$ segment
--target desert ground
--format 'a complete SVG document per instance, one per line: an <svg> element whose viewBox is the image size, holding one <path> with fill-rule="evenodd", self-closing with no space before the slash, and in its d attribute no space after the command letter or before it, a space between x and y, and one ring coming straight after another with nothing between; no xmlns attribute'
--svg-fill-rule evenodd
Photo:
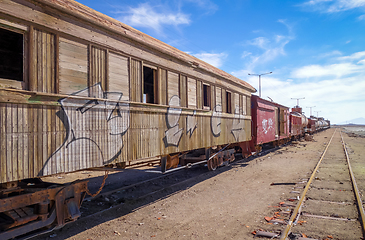
<svg viewBox="0 0 365 240"><path fill-rule="evenodd" d="M314 135L313 141L306 141L302 140L283 146L272 152L255 157L235 161L228 166L222 167L213 172L207 171L195 179L173 189L133 201L128 201L111 207L107 210L79 220L51 233L42 236L41 239L82 239L86 240L123 239L254 239L253 232L260 229L264 231L283 230L285 225L271 225L265 220L265 216L272 216L280 202L288 202L288 199L300 195L292 191L301 191L290 183L297 183L309 178L335 128L332 128ZM350 154L362 158L362 148L365 144L365 139L358 135L344 134L345 141L350 145L353 141L357 147L353 147ZM327 234L326 229L321 229L322 233L306 233L307 236L319 236ZM289 183L285 184L270 185L273 183ZM68 175L61 178L68 179Z"/></svg>

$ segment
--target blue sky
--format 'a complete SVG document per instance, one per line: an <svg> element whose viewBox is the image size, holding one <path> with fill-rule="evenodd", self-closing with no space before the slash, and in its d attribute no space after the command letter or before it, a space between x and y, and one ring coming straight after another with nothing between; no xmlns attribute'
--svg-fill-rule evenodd
<svg viewBox="0 0 365 240"><path fill-rule="evenodd" d="M78 0L83 4L116 19L181 50L201 59L249 83L258 90L258 76L248 76L248 73L255 74L273 72L269 75L262 76L262 98L271 98L276 102L289 107L296 105L296 101L290 98L305 98L299 102L308 117L310 109L306 107L314 106L312 114L330 119L332 123L338 123L365 116L365 0L299 0L295 1L275 0L150 0Z"/></svg>

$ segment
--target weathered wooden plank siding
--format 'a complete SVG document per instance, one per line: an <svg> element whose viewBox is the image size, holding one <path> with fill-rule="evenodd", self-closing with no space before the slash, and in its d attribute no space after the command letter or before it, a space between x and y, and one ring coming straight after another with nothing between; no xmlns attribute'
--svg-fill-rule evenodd
<svg viewBox="0 0 365 240"><path fill-rule="evenodd" d="M129 70L129 59L126 57L117 54L111 53L109 53L109 63L108 68L109 68L108 72L109 76L108 83L109 84L108 91L111 92L120 92L123 94L120 100L129 101L129 77L130 79Z"/></svg>
<svg viewBox="0 0 365 240"><path fill-rule="evenodd" d="M142 100L142 69L141 62L137 60L131 59L131 71L130 87L131 101L136 102L141 102Z"/></svg>
<svg viewBox="0 0 365 240"><path fill-rule="evenodd" d="M174 96L179 96L179 74L172 72L168 71L168 102Z"/></svg>
<svg viewBox="0 0 365 240"><path fill-rule="evenodd" d="M181 107L186 107L188 106L187 101L187 77L182 75L180 75L179 88L179 94L181 102Z"/></svg>
<svg viewBox="0 0 365 240"><path fill-rule="evenodd" d="M99 167L110 163L132 161L142 158L152 157L215 145L221 145L243 139L241 133L234 135L231 130L237 126L233 114L222 113L222 107L217 115L212 111L217 104L226 107L226 90L232 92L232 113L234 113L235 105L244 106L250 117L250 91L233 81L226 81L223 75L219 77L187 62L173 59L158 51L124 38L110 37L110 32L90 27L82 22L75 23L62 13L52 14L38 6L31 8L37 2L19 1L0 1L0 8L3 16L12 15L22 23L22 29L29 32L29 90L41 93L35 96L26 91L12 93L13 100L9 101L0 95L0 182L16 181L21 179L79 170L91 167ZM145 61L157 67L158 105L142 104L142 66ZM203 81L210 86L210 109L203 109ZM246 135L250 137L250 122L249 117L245 121ZM213 117L218 129L212 130ZM178 96L181 104L176 104L174 96ZM174 106L168 107L170 100L174 100ZM245 94L240 100L238 93ZM54 93L63 95L58 98ZM171 113L171 122L167 122Z"/></svg>
<svg viewBox="0 0 365 240"><path fill-rule="evenodd" d="M87 45L68 40L60 37L59 50L59 92L62 94L71 94L79 91L84 89L88 87L88 49Z"/></svg>
<svg viewBox="0 0 365 240"><path fill-rule="evenodd" d="M30 79L32 82L30 85L33 91L53 93L56 92L55 83L55 35L42 31L42 30L35 29L29 34L32 34L30 47L34 48L31 52L32 56L29 57L33 59L31 67L33 74Z"/></svg>
<svg viewBox="0 0 365 240"><path fill-rule="evenodd" d="M220 87L216 87L216 105L221 105L222 107L222 89Z"/></svg>
<svg viewBox="0 0 365 240"><path fill-rule="evenodd" d="M247 108L247 96L243 95L242 96L242 114L244 115L248 115Z"/></svg>
<svg viewBox="0 0 365 240"><path fill-rule="evenodd" d="M232 113L236 114L240 114L240 95L238 93L234 93L234 103L232 107Z"/></svg>
<svg viewBox="0 0 365 240"><path fill-rule="evenodd" d="M203 101L202 97L203 99L202 92L202 83L201 81L197 81L197 107L198 109L202 109L203 107Z"/></svg>
<svg viewBox="0 0 365 240"><path fill-rule="evenodd" d="M91 47L90 62L90 74L88 87L98 84L100 84L102 89L105 91L109 90L107 89L106 76L107 78L106 71L106 51L95 47ZM93 92L91 91L89 96L94 97L101 97L97 95L94 95L99 93ZM91 90L94 88L90 88Z"/></svg>
<svg viewBox="0 0 365 240"><path fill-rule="evenodd" d="M158 103L161 105L166 105L168 104L167 95L167 71L164 69L159 68L158 71Z"/></svg>
<svg viewBox="0 0 365 240"><path fill-rule="evenodd" d="M226 94L227 96L226 90L222 88L222 99L221 97L222 101L222 112L225 112L223 113L227 112L227 105Z"/></svg>
<svg viewBox="0 0 365 240"><path fill-rule="evenodd" d="M251 97L246 97L246 101L247 105L246 103L246 108L247 114L245 115L251 116Z"/></svg>
<svg viewBox="0 0 365 240"><path fill-rule="evenodd" d="M210 109L213 109L216 104L215 90L215 86L213 85L211 85L210 88L211 88L210 91L211 89L210 96Z"/></svg>
<svg viewBox="0 0 365 240"><path fill-rule="evenodd" d="M197 82L196 80L192 78L188 78L188 107L193 109L197 108Z"/></svg>

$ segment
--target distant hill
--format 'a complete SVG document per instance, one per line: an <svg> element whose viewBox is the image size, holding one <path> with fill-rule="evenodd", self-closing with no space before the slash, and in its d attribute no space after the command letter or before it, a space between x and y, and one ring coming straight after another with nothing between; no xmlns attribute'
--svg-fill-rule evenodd
<svg viewBox="0 0 365 240"><path fill-rule="evenodd" d="M357 118L355 119L349 120L345 122L342 122L336 125L365 125L365 118Z"/></svg>

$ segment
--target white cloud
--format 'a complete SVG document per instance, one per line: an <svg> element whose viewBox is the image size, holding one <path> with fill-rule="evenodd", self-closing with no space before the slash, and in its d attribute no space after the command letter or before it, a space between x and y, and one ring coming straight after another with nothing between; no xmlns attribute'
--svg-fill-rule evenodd
<svg viewBox="0 0 365 240"><path fill-rule="evenodd" d="M342 53L340 51L336 50L329 52L318 55L317 58L320 59L327 58L340 55L341 57Z"/></svg>
<svg viewBox="0 0 365 240"><path fill-rule="evenodd" d="M170 25L177 26L182 24L187 25L191 23L189 15L179 12L171 12L167 10L160 8L158 12L156 9L147 3L144 3L135 8L130 7L128 11L120 11L114 12L120 16L115 18L126 24L135 27L139 27L152 28L157 32L161 34L163 25Z"/></svg>
<svg viewBox="0 0 365 240"><path fill-rule="evenodd" d="M365 112L358 110L362 109L365 104L365 99L362 94L365 90L365 81L358 81L365 78L365 74L363 74L355 77L343 78L328 78L323 80L299 81L282 80L274 77L271 75L261 77L262 93L262 98L271 98L276 102L285 106L292 107L296 105L296 100L292 100L291 98L300 98L305 97L305 99L300 100L299 104L303 109L306 116L310 116L310 109L306 106L317 106L312 109L312 115L318 115L313 111L320 111L319 115L331 120L334 123L338 123L359 117L365 117ZM258 89L258 77L251 77L251 76L246 79L254 88Z"/></svg>
<svg viewBox="0 0 365 240"><path fill-rule="evenodd" d="M356 73L364 72L365 70L363 66L355 65L357 64L347 63L342 63L338 64L334 64L321 66L322 65L310 65L299 68L295 70L291 73L291 77L296 78L305 78L318 77L333 76L340 77L345 76Z"/></svg>
<svg viewBox="0 0 365 240"><path fill-rule="evenodd" d="M253 54L250 52L244 51L241 57L241 58L245 58Z"/></svg>
<svg viewBox="0 0 365 240"><path fill-rule="evenodd" d="M198 53L196 54L188 53L218 68L220 68L223 64L224 60L226 59L228 55L225 53Z"/></svg>
<svg viewBox="0 0 365 240"><path fill-rule="evenodd" d="M262 97L268 99L269 96L276 102L285 106L292 107L296 105L296 101L290 98L299 98L306 97L298 102L308 117L310 114L310 109L306 106L316 106L312 111L320 111L319 115L329 119L334 123L340 123L349 120L361 117L365 117L365 112L360 110L364 108L365 104L365 99L364 95L365 89L365 52L356 52L347 56L337 57L343 53L337 51L333 51L328 54L327 60L333 64L316 64L304 66L293 70L288 78L276 77L279 73L281 69L275 70L275 74L266 75L261 77ZM258 90L258 76L248 76L248 69L238 71L232 73L232 74L245 80ZM318 114L312 112L313 116Z"/></svg>
<svg viewBox="0 0 365 240"><path fill-rule="evenodd" d="M330 76L339 77L347 76L353 74L365 73L364 65L365 61L365 51L360 51L362 52L357 52L352 54L348 56L343 56L331 59L329 60L335 61L339 61L338 63L321 65L309 65L305 66L295 69L291 72L291 77L300 79L305 78L309 78L316 77L318 78ZM341 54L335 51L331 53Z"/></svg>
<svg viewBox="0 0 365 240"><path fill-rule="evenodd" d="M365 20L365 14L364 14L360 16L359 15L358 20L363 21L361 20Z"/></svg>
<svg viewBox="0 0 365 240"><path fill-rule="evenodd" d="M333 13L350 10L353 9L363 7L365 6L365 0L309 0L311 1L307 1L300 5L300 6L308 8L310 8L310 10L324 12L329 13Z"/></svg>
<svg viewBox="0 0 365 240"><path fill-rule="evenodd" d="M274 60L280 56L286 56L285 47L290 41L294 39L294 35L292 32L292 27L288 24L287 24L285 20L280 19L278 22L284 24L287 28L289 33L286 35L278 34L274 35L270 38L260 36L251 40L246 42L246 45L250 45L258 48L260 52L259 54L254 54L250 52L250 54L246 51L243 53L242 58L249 57L246 63L246 68L252 71L259 65L269 62Z"/></svg>
<svg viewBox="0 0 365 240"><path fill-rule="evenodd" d="M213 2L209 0L184 0L184 1L193 3L194 4L195 4L202 9L204 9L205 13L207 14L211 14L215 13L218 9L220 7Z"/></svg>
<svg viewBox="0 0 365 240"><path fill-rule="evenodd" d="M346 56L338 58L340 60L358 60L364 58L365 58L365 51L361 51L363 52L357 52L349 56Z"/></svg>

